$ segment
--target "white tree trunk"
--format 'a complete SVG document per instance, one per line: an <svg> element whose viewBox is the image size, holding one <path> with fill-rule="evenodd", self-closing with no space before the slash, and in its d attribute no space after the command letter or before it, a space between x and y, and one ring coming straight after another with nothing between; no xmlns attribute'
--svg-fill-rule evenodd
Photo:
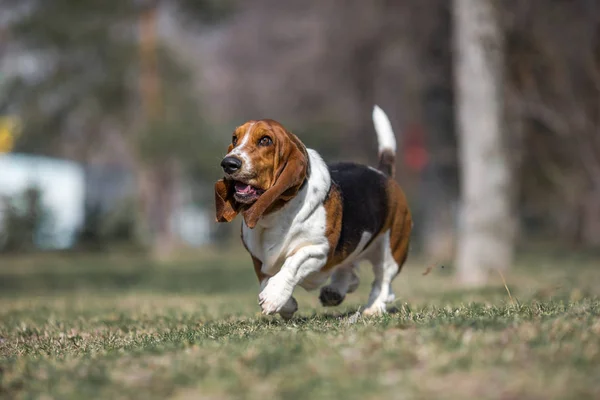
<svg viewBox="0 0 600 400"><path fill-rule="evenodd" d="M507 269L512 262L514 243L514 227L511 202L511 173L508 152L502 136L503 98L502 38L493 0L454 0L455 56L455 74L460 173L461 177L461 221L458 240L456 263L460 280L467 284L477 285L485 283L489 269Z"/></svg>

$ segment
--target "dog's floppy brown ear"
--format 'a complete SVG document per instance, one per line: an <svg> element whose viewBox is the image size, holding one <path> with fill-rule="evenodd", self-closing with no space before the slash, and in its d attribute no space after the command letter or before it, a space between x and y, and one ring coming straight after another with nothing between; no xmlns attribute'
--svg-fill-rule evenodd
<svg viewBox="0 0 600 400"><path fill-rule="evenodd" d="M280 128L283 132L285 139L280 141L279 146L281 146L279 152L281 154L279 167L275 176L274 184L267 190L260 197L249 209L243 212L243 216L247 226L252 229L267 210L279 199L287 201L294 197L299 190L306 177L308 168L308 155L305 147L296 136L286 131L282 128Z"/></svg>
<svg viewBox="0 0 600 400"><path fill-rule="evenodd" d="M221 179L215 183L215 196L216 218L216 222L230 222L238 215L238 207L233 197L233 186L230 180Z"/></svg>

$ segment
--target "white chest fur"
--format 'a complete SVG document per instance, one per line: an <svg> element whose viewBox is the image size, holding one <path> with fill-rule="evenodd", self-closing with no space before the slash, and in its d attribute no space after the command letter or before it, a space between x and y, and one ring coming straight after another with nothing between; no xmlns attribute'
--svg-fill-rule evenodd
<svg viewBox="0 0 600 400"><path fill-rule="evenodd" d="M310 174L307 182L297 195L279 210L262 218L253 230L243 223L242 228L242 236L246 246L252 255L263 262L262 271L266 274L272 276L278 273L286 259L306 246L320 245L326 255L329 250L328 241L325 235L327 220L326 211L323 204L331 184L331 179L326 165L316 151L308 149L310 168Z"/></svg>

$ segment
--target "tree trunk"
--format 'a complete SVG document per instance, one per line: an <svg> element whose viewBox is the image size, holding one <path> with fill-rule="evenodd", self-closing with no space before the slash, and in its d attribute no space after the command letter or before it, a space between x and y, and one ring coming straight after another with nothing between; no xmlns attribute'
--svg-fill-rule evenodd
<svg viewBox="0 0 600 400"><path fill-rule="evenodd" d="M142 174L144 183L140 194L143 206L143 218L146 224L145 229L148 235L147 242L151 247L151 252L153 257L159 260L167 260L174 250L177 244L177 238L173 228L173 223L172 219L176 205L176 196L178 184L178 169L174 162L170 161L158 162L144 168Z"/></svg>
<svg viewBox="0 0 600 400"><path fill-rule="evenodd" d="M514 246L514 227L511 202L512 195L510 165L507 148L502 137L502 90L503 65L501 32L492 0L454 0L455 54L455 77L457 105L457 115L461 186L461 215L456 262L460 281L466 284L477 285L485 283L488 270L493 269L507 269L512 262Z"/></svg>
<svg viewBox="0 0 600 400"><path fill-rule="evenodd" d="M167 259L172 253L176 245L176 235L172 228L172 219L175 209L177 186L179 176L176 162L170 157L166 156L158 159L150 160L141 160L138 172L138 194L146 231L148 235L147 242L150 246L153 257L160 260ZM161 100L161 80L158 68L158 45L157 41L158 1L151 1L148 6L140 15L140 33L139 37L140 63L140 87L143 115L143 124L147 127L163 118L163 106Z"/></svg>

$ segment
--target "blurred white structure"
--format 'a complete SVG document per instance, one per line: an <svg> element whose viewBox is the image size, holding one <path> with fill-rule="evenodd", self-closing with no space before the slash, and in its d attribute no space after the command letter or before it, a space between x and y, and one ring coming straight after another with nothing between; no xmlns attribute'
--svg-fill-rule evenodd
<svg viewBox="0 0 600 400"><path fill-rule="evenodd" d="M209 242L212 219L208 212L192 204L188 204L177 208L172 222L175 231L186 244L192 246L200 246Z"/></svg>
<svg viewBox="0 0 600 400"><path fill-rule="evenodd" d="M95 207L104 214L111 211L126 198L134 195L134 185L133 176L126 171L108 166L82 166L72 161L22 154L9 153L0 155L0 198L10 199L12 207L24 207L17 202L28 188L40 189L42 207L52 217L39 228L45 234L36 236L35 244L41 248L50 249L64 249L72 247L84 222L86 205ZM211 219L208 213L194 204L190 192L182 188L172 224L176 235L188 245L199 246L208 243L210 239ZM0 201L0 234L4 226L4 214L6 205Z"/></svg>
<svg viewBox="0 0 600 400"><path fill-rule="evenodd" d="M50 248L61 249L70 247L74 242L78 229L82 226L84 217L84 196L85 186L83 169L77 164L69 161L44 157L10 153L0 155L0 197L11 198L19 198L28 189L34 187L40 190L42 207L53 217L41 229L47 234L42 237L36 238L36 245L42 248ZM0 230L3 226L3 212L0 212ZM11 204L16 207L24 206L19 204Z"/></svg>

